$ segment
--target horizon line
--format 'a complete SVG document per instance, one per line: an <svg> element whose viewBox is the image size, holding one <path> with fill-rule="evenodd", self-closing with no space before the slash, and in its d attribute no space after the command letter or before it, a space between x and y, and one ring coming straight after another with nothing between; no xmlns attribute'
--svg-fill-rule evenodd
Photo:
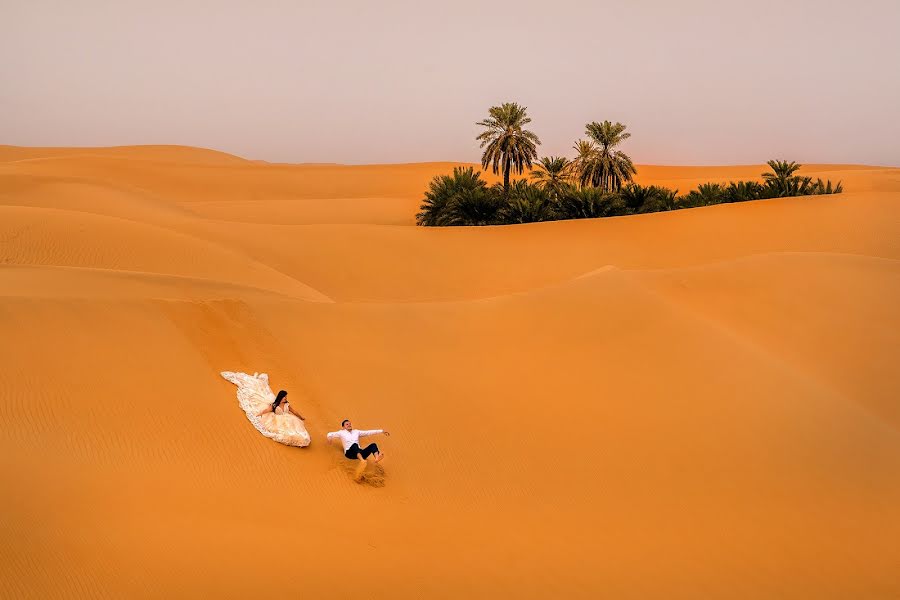
<svg viewBox="0 0 900 600"><path fill-rule="evenodd" d="M442 164L455 164L476 166L487 173L490 169L482 169L480 161L444 159L435 159L416 161L381 162L363 163L349 163L326 161L287 162L250 158L230 151L204 146L197 146L182 144L120 144L100 146L59 146L7 144L0 144L0 148L38 150L68 150L72 151L146 149L154 148L163 149L177 149L206 151L227 156L256 165L289 166L354 167ZM749 167L766 166L766 161L755 163L724 163L706 164L684 163L646 163L636 162L635 166L648 167L682 167L686 168L731 167ZM880 165L864 163L841 163L810 161L804 161L801 165L860 167L900 169L900 165ZM789 160L789 157L779 157L775 160Z"/></svg>

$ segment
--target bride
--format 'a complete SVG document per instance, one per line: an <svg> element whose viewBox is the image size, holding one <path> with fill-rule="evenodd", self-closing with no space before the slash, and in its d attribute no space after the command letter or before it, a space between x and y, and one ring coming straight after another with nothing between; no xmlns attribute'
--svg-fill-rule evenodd
<svg viewBox="0 0 900 600"><path fill-rule="evenodd" d="M240 406L256 429L266 437L287 445L302 447L309 446L310 438L303 422L304 418L287 400L287 391L281 390L276 397L269 387L267 373L248 375L250 374L234 372L221 372L222 377L238 386L237 396Z"/></svg>

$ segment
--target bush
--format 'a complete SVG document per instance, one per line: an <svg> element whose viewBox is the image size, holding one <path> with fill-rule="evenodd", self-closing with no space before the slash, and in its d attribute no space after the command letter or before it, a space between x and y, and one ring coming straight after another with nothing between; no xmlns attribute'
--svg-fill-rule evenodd
<svg viewBox="0 0 900 600"><path fill-rule="evenodd" d="M722 203L726 201L726 194L725 189L720 183L705 183L699 185L697 190L692 190L680 200L680 204L685 207L695 207L708 206Z"/></svg>
<svg viewBox="0 0 900 600"><path fill-rule="evenodd" d="M674 190L659 186L650 186L656 189L652 199L652 203L648 206L643 207L651 209L642 211L642 212L661 211L668 211L675 210L679 208L678 190Z"/></svg>
<svg viewBox="0 0 900 600"><path fill-rule="evenodd" d="M653 186L644 187L637 184L630 184L623 187L619 193L625 205L631 213L644 213L674 210L677 206L677 190L671 190L665 187Z"/></svg>
<svg viewBox="0 0 900 600"><path fill-rule="evenodd" d="M473 215L479 217L483 214L489 214L491 209L481 206L491 204L484 196L490 193L485 182L480 178L481 173L469 168L455 167L452 175L435 176L431 181L417 217L417 224L425 226L440 226L469 224L461 222Z"/></svg>
<svg viewBox="0 0 900 600"><path fill-rule="evenodd" d="M561 219L595 218L622 215L627 214L628 210L620 195L616 193L605 192L599 188L588 187L579 189L573 188L568 190L558 199L556 211Z"/></svg>
<svg viewBox="0 0 900 600"><path fill-rule="evenodd" d="M839 181L833 188L830 180L823 182L822 178L817 180L813 187L814 191L812 193L817 195L828 194L840 194L843 190L841 181Z"/></svg>
<svg viewBox="0 0 900 600"><path fill-rule="evenodd" d="M608 192L596 187L576 187L560 180L552 187L542 180L536 185L524 180L512 181L508 189L499 184L489 188L472 167L456 167L451 175L436 176L430 183L417 218L417 224L427 226L512 224L565 219L595 218L662 211L778 197L843 193L842 184L793 174L802 166L794 162L768 161L772 171L763 174L764 184L753 181L730 182L727 186L717 183L705 183L681 197L676 191L657 186L625 185L619 192ZM556 159L562 165L557 171L563 170L562 159Z"/></svg>
<svg viewBox="0 0 900 600"><path fill-rule="evenodd" d="M518 180L511 185L507 196L500 211L500 221L505 224L519 224L555 220L557 216L554 203L551 199L550 190L529 183L523 180ZM501 187L498 191L502 191Z"/></svg>
<svg viewBox="0 0 900 600"><path fill-rule="evenodd" d="M813 194L814 189L811 177L805 177L795 176L782 181L777 182L770 180L767 185L772 193L771 197L792 197Z"/></svg>
<svg viewBox="0 0 900 600"><path fill-rule="evenodd" d="M499 218L503 203L502 198L491 189L484 187L462 190L447 207L447 224L458 226L481 226L501 223Z"/></svg>
<svg viewBox="0 0 900 600"><path fill-rule="evenodd" d="M652 192L650 187L644 187L640 185L631 183L622 187L619 193L620 197L629 211L629 212L634 213L640 212L642 207L652 201Z"/></svg>
<svg viewBox="0 0 900 600"><path fill-rule="evenodd" d="M759 183L754 181L741 181L737 182L731 182L725 189L725 202L740 202L759 199L763 197L765 187Z"/></svg>

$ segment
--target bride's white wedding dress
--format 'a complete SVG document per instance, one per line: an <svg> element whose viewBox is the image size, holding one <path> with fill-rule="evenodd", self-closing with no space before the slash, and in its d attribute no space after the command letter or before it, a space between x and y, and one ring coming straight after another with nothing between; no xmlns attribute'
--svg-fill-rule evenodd
<svg viewBox="0 0 900 600"><path fill-rule="evenodd" d="M240 405L247 417L257 430L265 436L283 444L300 447L308 446L310 442L310 437L302 421L293 414L278 414L270 412L257 416L262 409L274 402L275 396L269 386L267 373L255 373L251 375L240 372L221 372L222 377L238 386L237 397Z"/></svg>

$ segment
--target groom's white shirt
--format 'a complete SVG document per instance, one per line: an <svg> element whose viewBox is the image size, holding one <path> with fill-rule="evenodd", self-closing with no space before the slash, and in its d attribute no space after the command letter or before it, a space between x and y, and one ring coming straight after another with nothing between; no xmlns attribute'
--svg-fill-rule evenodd
<svg viewBox="0 0 900 600"><path fill-rule="evenodd" d="M354 444L359 444L359 439L362 437L384 433L382 429L368 430L363 430L353 429L349 431L342 429L341 430L327 433L327 438L330 440L338 436L341 440L344 452L345 452Z"/></svg>

